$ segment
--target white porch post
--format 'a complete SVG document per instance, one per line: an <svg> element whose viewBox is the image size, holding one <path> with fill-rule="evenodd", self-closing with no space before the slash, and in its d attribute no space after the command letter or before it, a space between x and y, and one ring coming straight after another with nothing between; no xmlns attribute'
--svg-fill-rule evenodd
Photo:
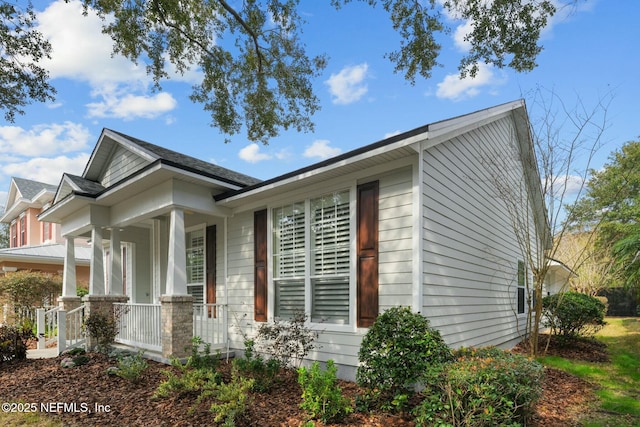
<svg viewBox="0 0 640 427"><path fill-rule="evenodd" d="M94 226L91 233L91 242L92 248L90 264L90 276L89 295L105 295L105 290L104 271L102 230L100 227Z"/></svg>
<svg viewBox="0 0 640 427"><path fill-rule="evenodd" d="M186 277L186 242L183 209L173 208L170 215L169 230L168 262L165 294L161 296L162 348L162 355L166 358L171 356L184 357L188 355L187 349L190 345L193 334L193 297L187 294Z"/></svg>
<svg viewBox="0 0 640 427"><path fill-rule="evenodd" d="M123 277L122 254L120 235L119 229L115 228L111 230L110 246L111 248L111 255L110 278L109 282L110 286L109 293L111 295L123 295Z"/></svg>
<svg viewBox="0 0 640 427"><path fill-rule="evenodd" d="M184 219L184 211L181 209L173 209L170 214L169 235L168 260L167 272L166 295L187 295L186 278L186 247Z"/></svg>
<svg viewBox="0 0 640 427"><path fill-rule="evenodd" d="M76 275L75 252L75 244L74 237L65 237L65 247L66 249L64 261L63 284L62 297L77 297Z"/></svg>

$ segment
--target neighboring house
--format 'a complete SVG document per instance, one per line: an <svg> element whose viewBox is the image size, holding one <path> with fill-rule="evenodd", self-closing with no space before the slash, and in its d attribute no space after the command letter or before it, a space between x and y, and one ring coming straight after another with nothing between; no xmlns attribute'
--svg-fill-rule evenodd
<svg viewBox="0 0 640 427"><path fill-rule="evenodd" d="M0 274L21 270L30 270L56 274L62 273L66 252L64 242L60 234L60 224L39 221L37 217L42 211L49 207L54 198L57 186L21 178L12 177L4 213L0 218L0 223L5 223L9 225L9 248L0 249ZM76 250L76 279L83 284L88 284L89 272L90 251L85 247L79 246Z"/></svg>
<svg viewBox="0 0 640 427"><path fill-rule="evenodd" d="M241 351L244 337L252 337L260 323L289 317L297 309L309 314L309 326L320 331L319 348L309 356L316 360L333 359L340 367L340 377L354 378L360 341L379 313L393 306L406 306L426 316L450 346L514 345L526 334L527 308L524 284L528 272L504 203L494 190L495 164L508 169L514 186L520 187L534 249L543 251L551 245L524 101L516 101L452 119L426 125L264 182L157 146L105 128L81 177L63 174L53 204L38 218L60 224L68 246L79 236L92 240L90 294L83 300L89 312L128 302L123 315L119 341L163 354L182 354L192 335ZM75 282L65 275L63 300L75 305ZM119 246L110 258L104 253Z"/></svg>

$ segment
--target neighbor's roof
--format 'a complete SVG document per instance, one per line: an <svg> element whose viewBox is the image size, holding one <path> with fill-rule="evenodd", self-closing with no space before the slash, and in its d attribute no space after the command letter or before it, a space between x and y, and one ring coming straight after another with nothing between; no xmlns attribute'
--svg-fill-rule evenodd
<svg viewBox="0 0 640 427"><path fill-rule="evenodd" d="M30 207L41 208L47 203L51 202L56 191L57 186L49 184L23 178L16 177L12 177L8 193L4 212L0 218L0 222L9 223L20 214Z"/></svg>
<svg viewBox="0 0 640 427"><path fill-rule="evenodd" d="M25 262L49 264L63 264L66 252L66 248L64 244L49 244L45 245L29 246L0 249L0 262L4 261ZM75 253L76 263L80 265L88 265L91 257L91 248L83 246L75 246Z"/></svg>

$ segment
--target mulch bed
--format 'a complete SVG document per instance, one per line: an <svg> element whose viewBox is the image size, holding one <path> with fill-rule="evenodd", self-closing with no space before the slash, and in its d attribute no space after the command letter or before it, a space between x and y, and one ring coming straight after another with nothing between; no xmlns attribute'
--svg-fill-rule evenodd
<svg viewBox="0 0 640 427"><path fill-rule="evenodd" d="M0 364L0 402L36 403L38 412L51 412L51 416L70 426L195 426L214 425L213 416L208 410L211 402L196 403L196 396L151 399L153 394L159 384L166 378L162 371L175 368L152 361L137 383L106 374L106 369L116 364L102 354L90 354L90 361L85 365L73 368L60 367L61 358L12 361ZM541 427L579 425L576 420L587 411L594 398L591 384L558 370L545 368L544 393L537 406L531 425ZM237 426L300 426L306 421L305 414L299 407L301 390L294 371L283 371L278 384L268 393L252 393L253 402L246 416L238 422ZM383 413L373 414L356 413L350 415L342 426L414 426L411 417ZM602 346L586 344L578 347L555 348L553 341L548 353L586 360L596 359L603 362L607 351ZM343 394L353 400L358 393L358 387L353 383L341 382ZM230 367L224 361L221 368L228 377ZM521 347L515 351L526 351Z"/></svg>

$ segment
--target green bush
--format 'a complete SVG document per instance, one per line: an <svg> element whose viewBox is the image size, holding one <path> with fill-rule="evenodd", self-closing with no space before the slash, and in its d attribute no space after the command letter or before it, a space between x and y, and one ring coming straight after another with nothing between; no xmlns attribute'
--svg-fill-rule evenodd
<svg viewBox="0 0 640 427"><path fill-rule="evenodd" d="M210 345L205 345L204 352L200 352L201 339L197 337L192 338L191 355L184 364L176 357L171 358L171 365L178 370L178 374L171 370L165 370L163 373L167 376L167 380L161 383L156 390L153 396L154 398L165 397L172 395L187 395L192 394L200 396L204 394L208 390L210 390L222 381L222 375L215 370L219 364L219 357L210 354Z"/></svg>
<svg viewBox="0 0 640 427"><path fill-rule="evenodd" d="M407 395L411 395L416 385L424 376L425 372L440 368L442 364L452 359L451 352L438 331L430 327L427 319L418 313L412 313L409 308L394 307L381 314L363 338L359 352L360 365L357 370L356 379L358 385L368 390L372 396L380 399L383 405L395 402L394 406L400 406L407 401Z"/></svg>
<svg viewBox="0 0 640 427"><path fill-rule="evenodd" d="M231 382L227 384L221 383L211 390L211 395L215 398L215 402L211 405L210 410L214 415L214 420L217 424L223 421L223 426L230 427L234 427L236 420L244 414L247 410L251 400L248 393L253 387L253 379L248 379L234 376Z"/></svg>
<svg viewBox="0 0 640 427"><path fill-rule="evenodd" d="M545 326L550 327L553 333L565 339L573 339L582 336L590 335L594 333L605 325L604 318L606 307L604 303L596 298L585 294L574 292L565 292L544 297L542 302L543 310L543 317Z"/></svg>
<svg viewBox="0 0 640 427"><path fill-rule="evenodd" d="M245 346L244 357L233 359L232 363L233 371L253 379L252 391L265 392L269 390L278 379L278 374L282 365L279 359L273 358L265 360L260 354L254 353L254 340L245 340Z"/></svg>
<svg viewBox="0 0 640 427"><path fill-rule="evenodd" d="M36 337L32 330L28 325L16 326L5 325L0 327L0 363L16 359L26 359L28 341L36 338Z"/></svg>
<svg viewBox="0 0 640 427"><path fill-rule="evenodd" d="M476 349L463 349L456 352L456 361L449 364L438 375L430 377L423 394L426 398L414 410L416 426L519 426L526 425L535 403L542 393L543 367L538 363L523 356L508 353L496 348Z"/></svg>
<svg viewBox="0 0 640 427"><path fill-rule="evenodd" d="M87 332L96 342L98 351L108 353L109 350L114 342L118 332L118 320L115 315L98 312L91 312L84 320L84 326Z"/></svg>
<svg viewBox="0 0 640 427"><path fill-rule="evenodd" d="M148 365L146 359L143 358L144 351L140 351L133 355L129 354L118 357L118 363L116 367L111 367L106 371L110 374L116 375L132 382L138 382L140 379L143 372L147 369Z"/></svg>
<svg viewBox="0 0 640 427"><path fill-rule="evenodd" d="M340 423L353 409L349 400L343 396L341 390L337 384L337 369L334 364L333 360L328 360L326 364L326 372L321 370L318 362L314 362L310 369L302 367L298 369L298 381L303 390L301 408L305 410L312 419L316 419L326 423Z"/></svg>

